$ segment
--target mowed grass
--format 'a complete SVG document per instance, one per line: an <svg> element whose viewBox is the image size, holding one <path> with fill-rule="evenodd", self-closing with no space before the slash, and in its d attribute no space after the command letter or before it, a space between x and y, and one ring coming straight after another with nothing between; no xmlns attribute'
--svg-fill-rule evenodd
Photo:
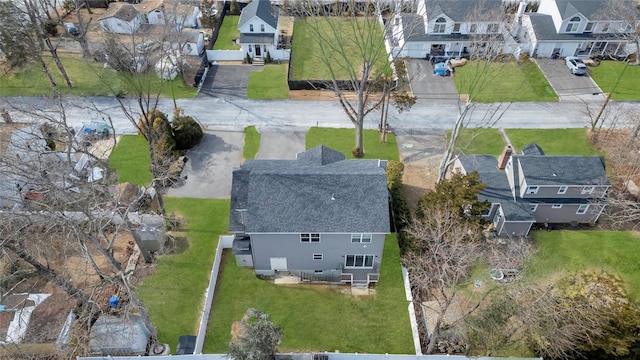
<svg viewBox="0 0 640 360"><path fill-rule="evenodd" d="M640 100L640 88L638 85L640 82L640 66L632 66L628 65L624 62L608 61L602 61L599 66L589 68L592 78L604 92L611 93L611 99L616 100Z"/></svg>
<svg viewBox="0 0 640 360"><path fill-rule="evenodd" d="M533 142L537 143L544 151L548 155L577 155L588 156L597 155L597 151L588 140L585 128L573 128L571 129L506 129L505 131L512 142L515 150L519 153L523 147Z"/></svg>
<svg viewBox="0 0 640 360"><path fill-rule="evenodd" d="M241 48L240 46L235 44L233 40L240 38L240 33L238 29L239 16L235 15L226 15L224 20L219 30L218 37L214 45L213 50L237 50Z"/></svg>
<svg viewBox="0 0 640 360"><path fill-rule="evenodd" d="M607 271L619 276L624 282L632 300L640 301L640 242L638 233L622 231L582 231L558 230L556 231L537 231L532 233L534 241L539 249L536 255L524 266L526 281L543 282L557 277L558 273L584 270Z"/></svg>
<svg viewBox="0 0 640 360"><path fill-rule="evenodd" d="M247 309L252 307L268 313L274 324L282 329L283 339L278 351L286 352L334 351L384 354L389 353L410 354L414 351L399 258L399 250L395 236L388 234L383 255L380 280L374 296L359 298L344 294L337 288L319 285L275 285L270 282L257 279L252 269L237 267L233 256L229 253L225 254L223 271L220 277L204 346L204 353L227 353L232 323L240 320Z"/></svg>
<svg viewBox="0 0 640 360"><path fill-rule="evenodd" d="M499 62L485 63L472 61L456 69L456 76L452 77L459 94L470 94L472 101L485 103L502 102L542 102L557 101L557 95L536 64L531 61L512 62Z"/></svg>
<svg viewBox="0 0 640 360"><path fill-rule="evenodd" d="M347 129L341 129L312 127L306 134L306 148L310 149L319 145L323 145L340 152L344 153L347 159L355 159L351 151L355 145L355 136L356 132L355 128ZM399 160L398 146L394 134L387 134L387 142L383 144L380 140L380 133L376 130L364 130L364 150L365 154L364 158L369 159Z"/></svg>
<svg viewBox="0 0 640 360"><path fill-rule="evenodd" d="M506 146L498 129L490 128L465 128L460 133L456 142L456 149L462 153L468 155L472 154L485 155L493 155L498 156ZM447 131L446 134L447 138L450 139L451 131Z"/></svg>
<svg viewBox="0 0 640 360"><path fill-rule="evenodd" d="M205 293L208 283L219 235L226 233L229 209L229 200L219 200L164 197L167 213L173 213L184 218L186 222L186 233L187 243L180 244L180 252L172 254L159 256L156 261L156 272L145 278L142 285L137 287L138 295L147 308L152 322L158 330L159 341L168 343L175 350L180 335L196 335Z"/></svg>
<svg viewBox="0 0 640 360"><path fill-rule="evenodd" d="M170 81L164 81L158 78L153 71L146 74L131 76L120 75L112 69L105 69L101 63L71 55L60 55L60 59L73 85L71 89L67 87L60 72L50 56L44 56L45 59L61 93L83 96L111 96L116 93L124 95L135 94L141 84L153 94L159 91L162 97L189 98L196 96L197 89L185 86L180 78ZM10 72L0 75L1 80L0 96L52 96L53 92L42 68L39 64L33 62L20 69L15 69Z"/></svg>
<svg viewBox="0 0 640 360"><path fill-rule="evenodd" d="M297 19L294 24L294 34L292 48L292 80L329 80L333 78L340 80L347 80L351 78L349 71L360 72L363 59L359 47L363 48L367 58L375 62L373 76L382 73L389 73L390 69L381 27L378 22L370 20L356 19L350 17L316 18L311 17L304 19ZM325 63L327 59L331 65L333 76ZM335 51L329 49L334 46L340 50Z"/></svg>
<svg viewBox="0 0 640 360"><path fill-rule="evenodd" d="M245 136L244 136L243 159L254 159L256 155L259 150L261 139L261 134L257 130L255 126L249 126L244 128L244 132Z"/></svg>
<svg viewBox="0 0 640 360"><path fill-rule="evenodd" d="M130 182L142 186L148 186L153 178L150 168L151 161L148 143L142 135L122 135L115 148L112 152L109 159L109 167L117 171L119 183Z"/></svg>
<svg viewBox="0 0 640 360"><path fill-rule="evenodd" d="M252 71L250 74L247 87L247 97L250 99L287 99L289 94L289 90L287 82L287 64L266 64L262 71Z"/></svg>

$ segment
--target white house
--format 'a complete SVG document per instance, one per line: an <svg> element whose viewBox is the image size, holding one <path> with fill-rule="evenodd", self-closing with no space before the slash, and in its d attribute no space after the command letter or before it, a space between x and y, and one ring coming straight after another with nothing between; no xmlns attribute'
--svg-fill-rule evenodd
<svg viewBox="0 0 640 360"><path fill-rule="evenodd" d="M264 58L269 51L272 58L276 51L278 42L278 19L277 8L273 7L269 0L254 0L243 9L238 24L238 29L240 32L240 44L243 52L248 54L253 58Z"/></svg>
<svg viewBox="0 0 640 360"><path fill-rule="evenodd" d="M525 13L522 17L522 26L518 34L524 50L537 57L566 56L600 56L604 55L623 56L636 52L635 42L626 40L625 34L636 32L637 24L628 24L622 19L623 15L615 15L614 6L621 0L540 0L539 7L537 13ZM623 0L626 11L638 11L632 0ZM627 18L638 18L637 14Z"/></svg>
<svg viewBox="0 0 640 360"><path fill-rule="evenodd" d="M131 4L118 2L111 5L98 20L99 23L103 31L111 33L124 34L131 34L138 30L140 26L140 20L137 9Z"/></svg>
<svg viewBox="0 0 640 360"><path fill-rule="evenodd" d="M504 17L504 12L502 0L487 0L483 1L471 0L420 0L418 4L417 13L404 15L394 20L396 27L400 27L399 31L393 30L396 35L395 43L401 50L401 55L416 58L423 58L433 56L464 56L476 50L481 51L500 51L509 35L505 28Z"/></svg>

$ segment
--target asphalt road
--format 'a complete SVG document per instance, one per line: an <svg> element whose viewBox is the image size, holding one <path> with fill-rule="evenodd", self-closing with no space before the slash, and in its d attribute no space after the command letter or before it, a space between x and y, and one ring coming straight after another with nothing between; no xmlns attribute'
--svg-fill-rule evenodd
<svg viewBox="0 0 640 360"><path fill-rule="evenodd" d="M211 126L238 126L279 127L286 126L309 127L314 126L344 128L353 127L337 101L253 100L241 99L233 100L214 98L177 99L177 105L183 108L186 114L194 117L204 125ZM570 128L589 126L589 116L585 113L586 105L581 101L562 101L553 103L519 103L505 104L494 126L508 128ZM65 97L63 101L67 126L79 126L84 122L95 120L112 122L118 134L135 134L135 128L123 112L117 101L111 97ZM459 110L458 104L439 101L419 102L407 112L400 114L392 107L389 112L389 125L395 129L434 129L441 130L450 129L455 122ZM49 99L25 97L0 98L0 109L8 109L14 121L34 122L38 119L29 113L35 111L44 112L57 119L61 118L55 102ZM486 125L487 114L493 111L499 104L474 104L467 126L473 127ZM611 113L620 108L640 112L640 102L610 102ZM365 120L365 128L376 129L380 113L376 110L371 112ZM167 113L172 113L174 104L172 99L160 99L157 107ZM132 110L134 119L138 119L140 113L134 101L127 99L124 107ZM588 105L593 113L599 110L601 100L594 100Z"/></svg>

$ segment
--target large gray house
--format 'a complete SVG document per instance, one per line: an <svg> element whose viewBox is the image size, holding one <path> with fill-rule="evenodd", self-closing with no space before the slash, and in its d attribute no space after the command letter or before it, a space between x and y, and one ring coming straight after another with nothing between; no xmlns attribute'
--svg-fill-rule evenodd
<svg viewBox="0 0 640 360"><path fill-rule="evenodd" d="M492 155L461 155L455 162L454 169L466 174L475 171L479 173L481 181L488 186L480 192L480 200L493 204L483 217L494 225L496 233L500 236L513 236L527 235L533 223L545 224L592 223L596 222L606 205L606 195L610 185L607 177L603 158L596 156L555 156L545 155L543 150L535 144L531 144L522 149L522 154L513 154L512 147L507 147L498 160Z"/></svg>
<svg viewBox="0 0 640 360"><path fill-rule="evenodd" d="M229 230L235 233L233 248L236 258L245 259L238 265L252 266L259 277L273 277L280 274L298 276L303 281L324 281L357 284L369 284L378 280L386 233L390 233L389 196L386 181L386 161L376 160L346 160L343 154L323 146L319 146L298 155L296 160L249 160L233 171L231 198Z"/></svg>

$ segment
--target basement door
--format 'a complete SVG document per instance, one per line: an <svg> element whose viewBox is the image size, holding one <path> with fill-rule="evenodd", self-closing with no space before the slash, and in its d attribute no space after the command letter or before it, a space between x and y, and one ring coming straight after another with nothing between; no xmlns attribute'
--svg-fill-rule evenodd
<svg viewBox="0 0 640 360"><path fill-rule="evenodd" d="M271 270L276 271L287 271L287 258L285 257L272 257L271 259L270 257Z"/></svg>

